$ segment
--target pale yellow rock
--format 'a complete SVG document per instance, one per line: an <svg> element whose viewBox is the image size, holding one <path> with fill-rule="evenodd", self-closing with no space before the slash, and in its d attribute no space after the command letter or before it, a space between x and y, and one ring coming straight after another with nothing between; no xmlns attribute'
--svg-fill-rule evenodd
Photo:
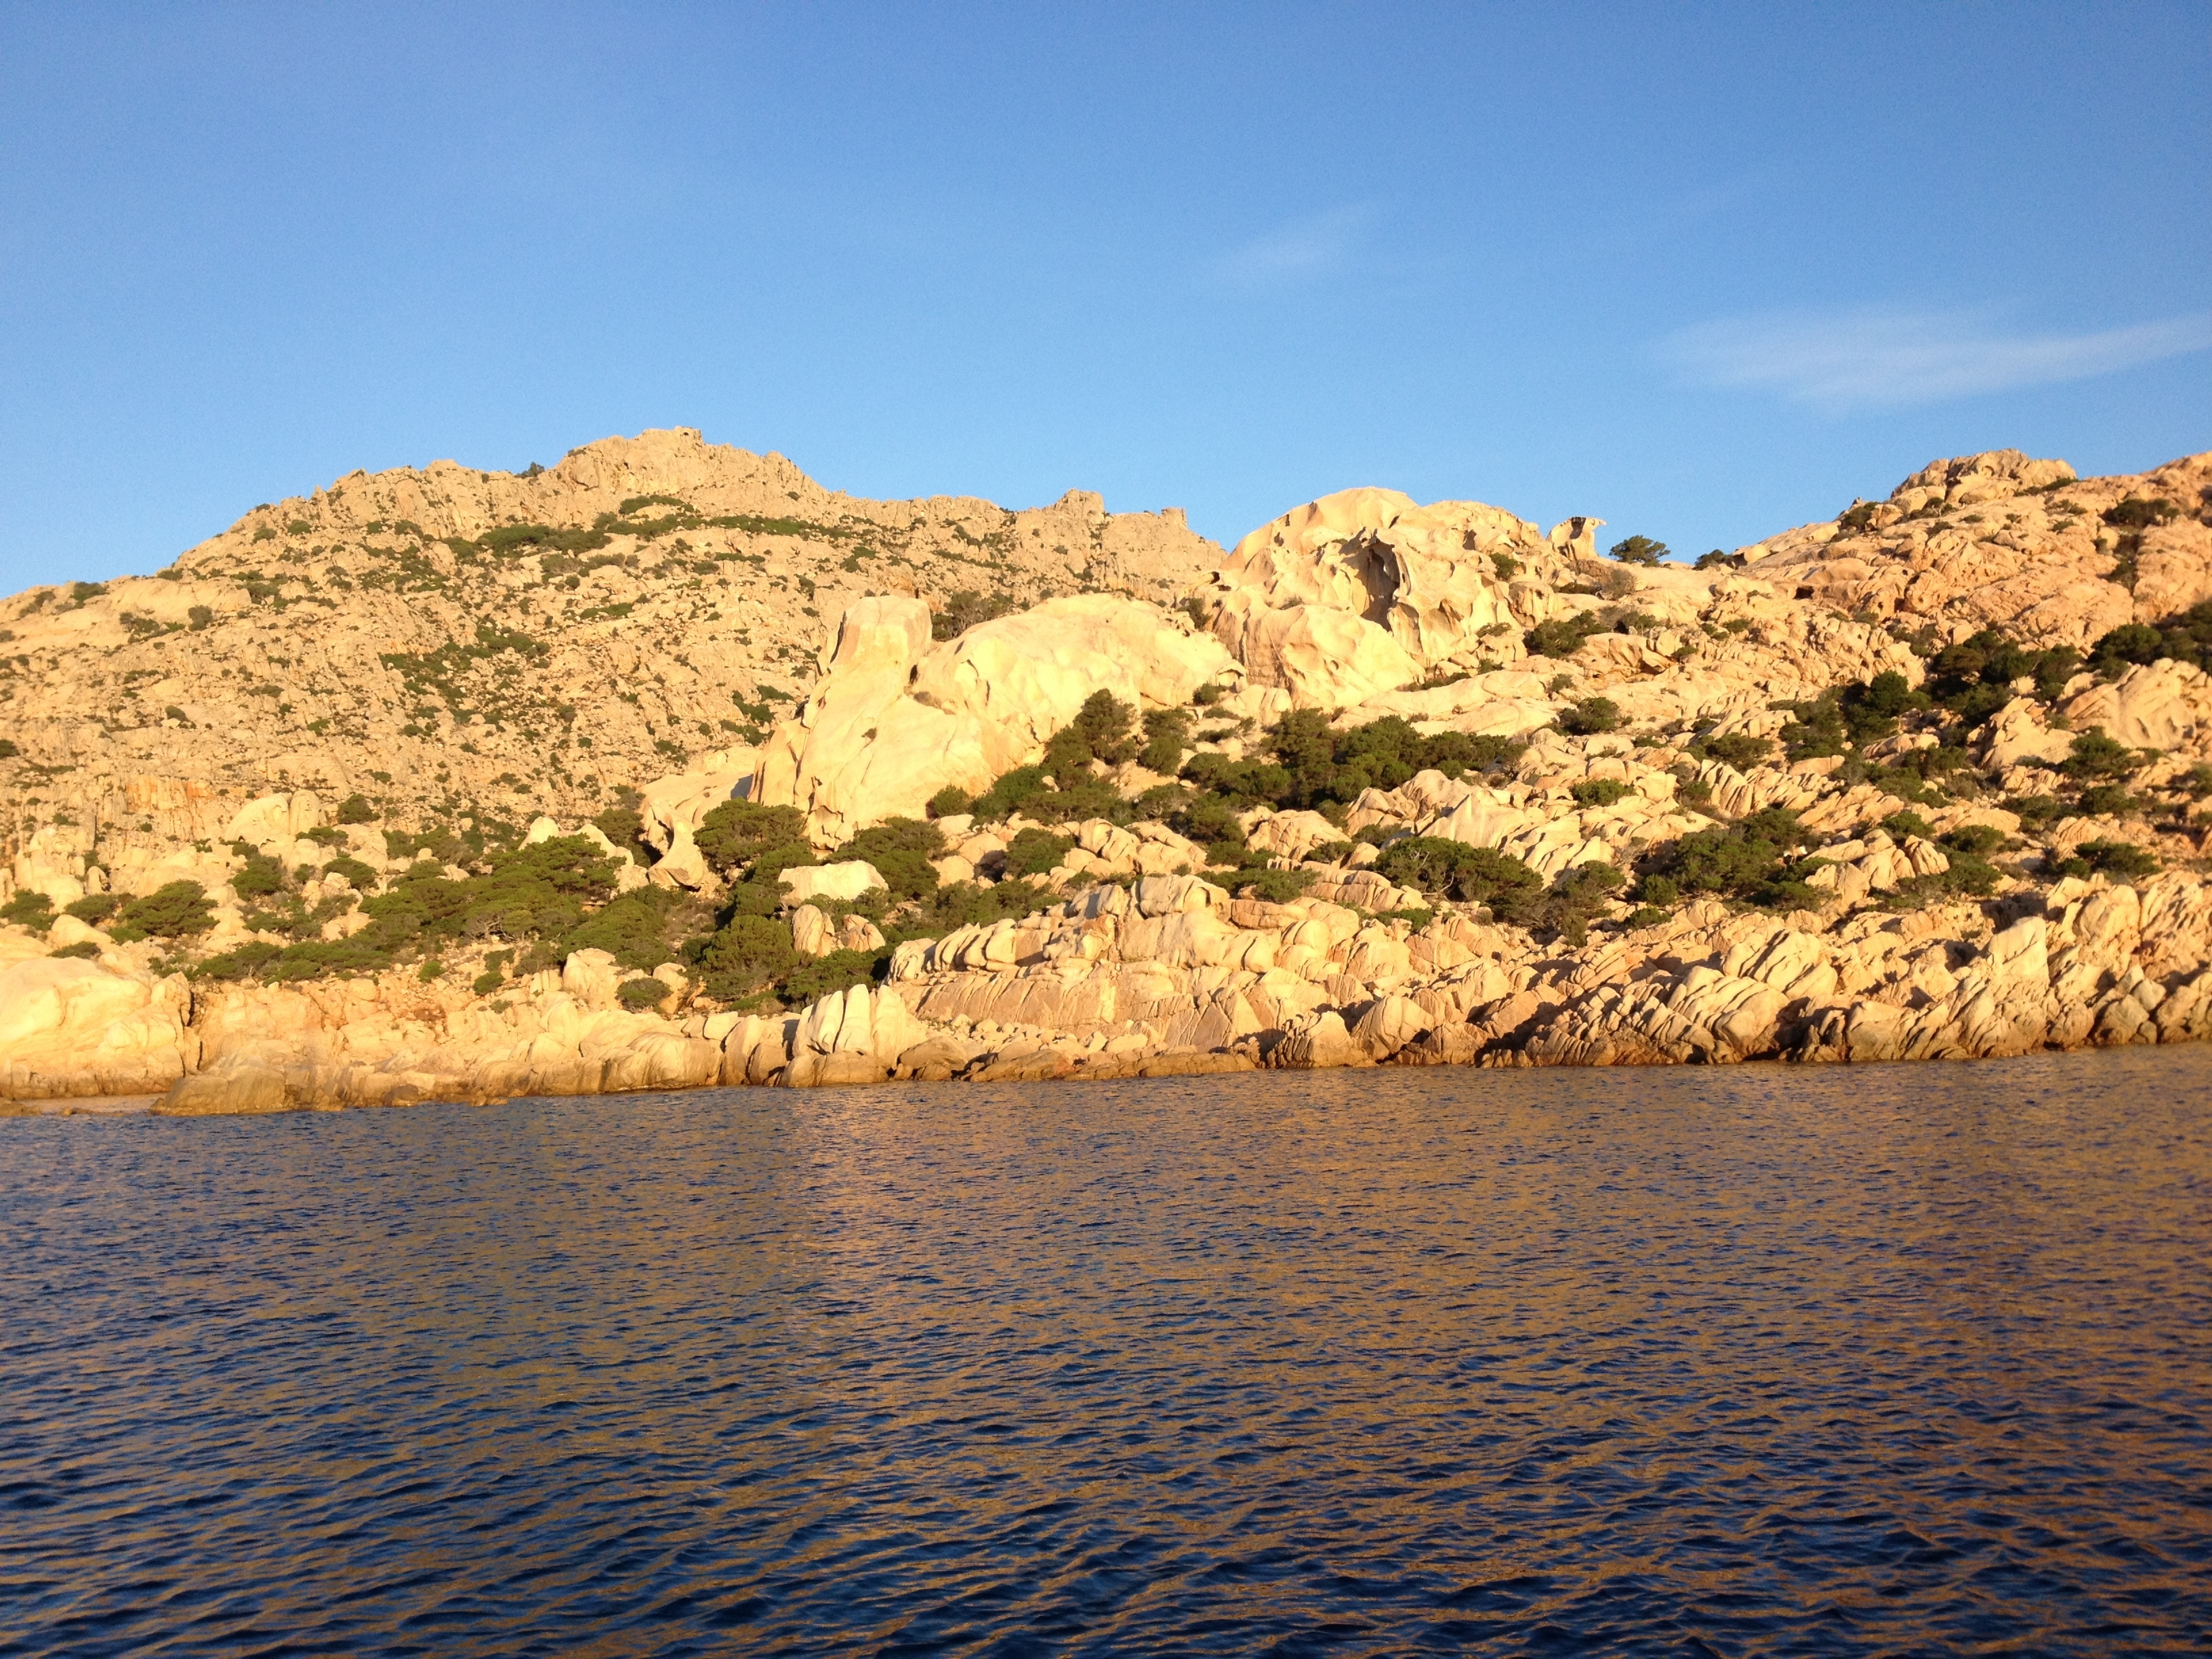
<svg viewBox="0 0 2212 1659"><path fill-rule="evenodd" d="M812 903L803 903L793 911L790 920L793 947L799 955L817 958L829 955L837 948L835 932L824 912Z"/></svg>
<svg viewBox="0 0 2212 1659"><path fill-rule="evenodd" d="M2212 679L2195 665L2164 660L2130 668L2115 683L2097 685L2067 701L2063 711L2075 731L2099 728L2122 744L2164 749L2202 749L2212 743Z"/></svg>
<svg viewBox="0 0 2212 1659"><path fill-rule="evenodd" d="M622 974L612 954L603 950L592 948L573 952L567 957L562 969L560 981L562 990L583 1007L596 1009L611 1008L617 1002L617 991Z"/></svg>
<svg viewBox="0 0 2212 1659"><path fill-rule="evenodd" d="M855 860L821 866L800 866L782 872L779 880L788 902L805 905L820 900L850 902L872 889L884 889L887 884L879 872L866 861Z"/></svg>
<svg viewBox="0 0 2212 1659"><path fill-rule="evenodd" d="M1156 606L1114 595L1093 594L1048 601L1030 611L979 624L953 641L931 647L927 609L917 600L870 599L848 610L818 685L794 720L780 725L763 750L750 797L764 804L799 806L818 845L832 845L888 817L922 817L927 800L949 786L979 793L1001 774L1036 758L1047 738L1072 719L1087 697L1103 689L1139 709L1182 705L1201 683L1233 677L1237 667L1219 645Z"/></svg>

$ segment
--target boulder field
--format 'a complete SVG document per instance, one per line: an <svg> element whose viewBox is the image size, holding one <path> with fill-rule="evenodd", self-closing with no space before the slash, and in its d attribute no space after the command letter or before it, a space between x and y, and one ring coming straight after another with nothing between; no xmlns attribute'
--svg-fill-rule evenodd
<svg viewBox="0 0 2212 1659"><path fill-rule="evenodd" d="M1073 592L949 627L941 594L857 593L828 619L815 668L762 738L666 770L591 819L565 788L502 833L410 797L291 787L244 795L222 766L84 779L11 734L5 762L23 809L0 878L0 1100L29 1110L138 1095L179 1115L694 1087L1101 1077L1394 1064L1519 1066L1964 1059L2211 1036L2212 455L2110 479L2002 451L1930 465L1881 500L1688 567L1610 559L1586 517L1546 530L1495 507L1359 489L1311 502L1258 529L1179 592ZM647 476L604 487L634 534ZM618 675L565 689L579 705L624 696ZM36 682L45 657L16 652L11 690Z"/></svg>

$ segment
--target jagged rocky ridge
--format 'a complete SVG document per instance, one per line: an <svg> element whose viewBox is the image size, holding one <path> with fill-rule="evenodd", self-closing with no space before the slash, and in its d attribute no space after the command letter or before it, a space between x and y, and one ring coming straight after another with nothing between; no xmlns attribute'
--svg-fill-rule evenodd
<svg viewBox="0 0 2212 1659"><path fill-rule="evenodd" d="M47 726L0 714L36 787L76 805L27 813L13 856L0 976L0 1092L21 1100L158 1091L179 1112L750 1082L1069 1075L1394 1062L1510 1065L1949 1057L2206 1035L2212 935L2201 799L2212 791L2212 456L2106 480L2008 452L1935 464L1880 501L1691 568L1623 567L1598 553L1592 520L1542 530L1497 508L1353 490L1297 509L1203 564L1167 520L1144 521L1151 572L1129 580L1041 569L1029 610L959 629L940 586L851 595L793 718L582 823L605 795L546 790L527 847L458 837L434 800L290 788L224 799L220 762L117 774L71 797ZM634 469L566 515L584 538L678 499L688 520L744 516L698 484ZM623 682L570 678L579 722ZM52 692L19 651L15 691ZM523 902L568 884L562 913Z"/></svg>

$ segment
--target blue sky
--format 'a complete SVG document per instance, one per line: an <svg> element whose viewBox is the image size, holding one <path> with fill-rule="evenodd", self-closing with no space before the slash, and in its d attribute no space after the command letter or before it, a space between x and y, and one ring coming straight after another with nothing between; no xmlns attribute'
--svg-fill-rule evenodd
<svg viewBox="0 0 2212 1659"><path fill-rule="evenodd" d="M1547 522L1581 511L1693 554L1832 513L1939 456L2011 445L2094 471L2139 470L2212 441L2212 8L2144 5L1680 6L15 6L0 11L0 587L152 568L251 507L346 472L436 459L517 468L603 435L672 424L792 458L824 484L874 496L970 492L1021 507L1090 487L1119 511L1176 504L1224 541L1313 495L1361 483L1491 501Z"/></svg>

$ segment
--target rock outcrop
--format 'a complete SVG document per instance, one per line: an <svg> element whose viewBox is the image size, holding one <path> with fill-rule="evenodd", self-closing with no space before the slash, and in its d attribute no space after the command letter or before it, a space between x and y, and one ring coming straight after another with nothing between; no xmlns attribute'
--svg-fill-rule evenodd
<svg viewBox="0 0 2212 1659"><path fill-rule="evenodd" d="M845 612L817 685L793 720L780 726L763 753L749 798L766 805L799 806L817 842L835 846L864 826L893 816L920 817L931 797L948 787L981 793L1001 774L1031 759L1094 692L1103 689L1140 709L1182 706L1199 686L1237 673L1228 653L1154 605L1109 594L1050 600L1022 615L982 623L947 643L932 644L928 609L918 600L890 596L861 601Z"/></svg>
<svg viewBox="0 0 2212 1659"><path fill-rule="evenodd" d="M442 471L348 480L311 501L258 511L162 579L9 602L5 777L24 809L0 853L0 1100L159 1095L162 1111L191 1115L702 1086L1124 1076L1335 1066L1732 1063L1964 1058L2212 1036L2211 686L2191 638L2087 665L2078 655L2123 623L2161 623L2212 594L2212 456L2106 480L2008 452L1935 463L1875 501L1691 568L1628 569L1596 555L1592 519L1540 529L1498 508L1363 489L1322 498L1256 531L1201 581L1198 539L1168 519L1113 520L1089 496L1015 516L972 503L858 504L821 493L777 458L733 458L682 433L583 450L535 480ZM1031 581L1028 609L947 629L942 592L832 591L825 565L793 586L805 546L857 566L954 527ZM1100 690L1160 721L1072 774L1088 792L941 817L925 842L827 850L1041 763L1048 741ZM489 877L495 847L549 845L565 865L417 943L354 957L380 904L428 926ZM1946 692L1943 649L1991 630L2077 653ZM343 766L228 761L311 708L326 738L361 715ZM742 881L719 808L737 798L808 841ZM249 615L281 624L247 675L275 714L193 700L208 673L236 685ZM93 743L92 714L159 701L161 744ZM708 988L718 939L744 961L781 962L781 993ZM1328 749L1353 728L1447 746L1433 766ZM615 561L653 550L653 582L616 562L605 592L564 586L595 534ZM1759 823L1782 825L1762 885L1723 870ZM834 620L811 674L792 668L801 598ZM1056 593L1054 572L1079 553L1129 592ZM657 644L619 653L611 609L651 603ZM578 780L613 748L629 755L612 812ZM1476 854L1522 886L1469 897L1449 872ZM499 702L495 684L544 672L574 702ZM911 896L931 879L968 896L922 930ZM1887 702L1843 742L1844 705L1879 684ZM503 603L441 617L464 577ZM350 704L294 662L362 675ZM384 734L362 711L387 702L419 735ZM525 613L568 630L539 655ZM507 765L530 744L562 777ZM544 942L602 905L570 945Z"/></svg>

